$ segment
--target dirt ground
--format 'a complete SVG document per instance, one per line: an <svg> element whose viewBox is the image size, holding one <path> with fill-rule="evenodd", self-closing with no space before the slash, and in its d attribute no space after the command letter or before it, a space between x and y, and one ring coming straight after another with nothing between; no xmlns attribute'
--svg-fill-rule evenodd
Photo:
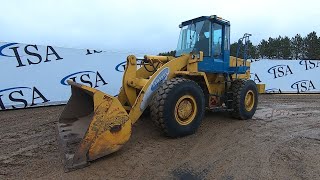
<svg viewBox="0 0 320 180"><path fill-rule="evenodd" d="M261 95L258 109L253 119L246 121L235 120L229 117L227 113L222 112L216 113L206 113L206 117L197 133L187 137L176 139L167 138L157 129L147 117L143 118L134 126L132 138L121 150L113 154L95 161L89 167L64 174L56 139L56 125L58 117L64 107L60 106L0 112L0 179L113 179L225 179L229 180L234 179L320 179L320 95Z"/></svg>

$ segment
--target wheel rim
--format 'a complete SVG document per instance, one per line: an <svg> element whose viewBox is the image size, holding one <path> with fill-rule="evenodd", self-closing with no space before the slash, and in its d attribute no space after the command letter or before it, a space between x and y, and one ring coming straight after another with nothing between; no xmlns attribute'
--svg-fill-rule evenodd
<svg viewBox="0 0 320 180"><path fill-rule="evenodd" d="M175 106L175 110L174 112L176 121L181 125L187 125L191 123L194 119L196 115L197 111L197 107L195 99L191 96L189 95L185 95L181 97L180 97Z"/></svg>
<svg viewBox="0 0 320 180"><path fill-rule="evenodd" d="M246 93L245 100L245 108L247 111L251 111L253 109L255 102L254 92L251 90L250 90Z"/></svg>

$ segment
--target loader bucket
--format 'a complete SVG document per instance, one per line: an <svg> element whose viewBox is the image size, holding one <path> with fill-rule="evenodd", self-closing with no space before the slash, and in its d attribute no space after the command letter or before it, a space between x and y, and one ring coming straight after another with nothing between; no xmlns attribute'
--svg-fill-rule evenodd
<svg viewBox="0 0 320 180"><path fill-rule="evenodd" d="M65 108L59 118L58 129L59 135L58 137L66 172L87 166L89 162L98 158L109 154L118 150L129 140L131 133L131 122L126 111L122 106L118 99L112 96L105 94L98 90L69 81L68 81L72 89L72 94Z"/></svg>

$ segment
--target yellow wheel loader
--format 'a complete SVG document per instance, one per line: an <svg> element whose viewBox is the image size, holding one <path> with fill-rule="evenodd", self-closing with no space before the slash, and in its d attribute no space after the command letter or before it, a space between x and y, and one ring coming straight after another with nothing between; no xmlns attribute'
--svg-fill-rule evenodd
<svg viewBox="0 0 320 180"><path fill-rule="evenodd" d="M96 89L70 81L67 82L71 85L72 95L59 119L58 127L59 135L59 143L61 147L66 171L77 169L88 165L91 161L119 150L130 138L132 126L146 109L150 109L151 118L155 123L168 137L179 137L193 134L198 128L204 116L205 110L224 110L231 113L235 118L244 120L252 118L256 110L258 102L258 93L264 92L264 84L256 84L250 79L250 63L246 59L246 50L250 35L246 34L239 41L239 45L236 57L230 56L230 22L215 16L204 16L183 22L180 24L181 31L175 57L171 56L145 56L141 60L132 55L128 56L125 71L123 75L122 87L117 97L106 94ZM241 54L242 59L238 58Z"/></svg>

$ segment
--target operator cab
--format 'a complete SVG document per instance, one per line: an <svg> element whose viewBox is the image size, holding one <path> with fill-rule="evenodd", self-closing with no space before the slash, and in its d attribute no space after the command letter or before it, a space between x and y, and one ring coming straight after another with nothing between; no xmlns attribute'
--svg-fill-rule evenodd
<svg viewBox="0 0 320 180"><path fill-rule="evenodd" d="M203 16L190 20L181 23L179 26L181 29L180 35L176 52L176 56L180 56L183 54L187 54L191 52L197 52L202 51L204 56L203 61L198 63L198 70L202 72L217 73L229 73L230 49L230 22L214 15L212 16Z"/></svg>

